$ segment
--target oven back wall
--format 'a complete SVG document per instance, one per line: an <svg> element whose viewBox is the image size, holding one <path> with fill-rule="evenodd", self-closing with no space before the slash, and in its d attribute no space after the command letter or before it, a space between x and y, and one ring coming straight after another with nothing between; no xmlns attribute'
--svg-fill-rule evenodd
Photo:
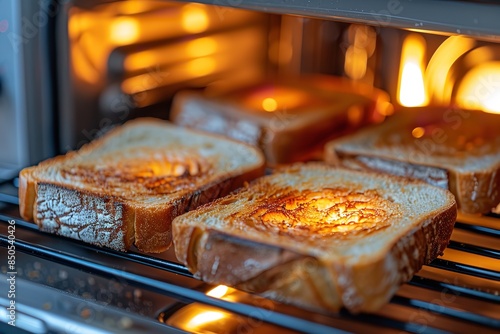
<svg viewBox="0 0 500 334"><path fill-rule="evenodd" d="M171 100L177 91L185 89L203 89L215 85L233 86L261 79L268 73L269 27L277 18L260 13L200 4L166 1L114 1L110 2L67 0L62 7L56 21L57 62L58 66L59 150L65 151L82 145L98 137L115 125L136 117L149 116L168 119Z"/></svg>

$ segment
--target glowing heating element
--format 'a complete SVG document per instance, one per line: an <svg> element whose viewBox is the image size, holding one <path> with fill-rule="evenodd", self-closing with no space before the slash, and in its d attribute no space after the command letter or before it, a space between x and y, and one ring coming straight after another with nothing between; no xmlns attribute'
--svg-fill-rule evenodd
<svg viewBox="0 0 500 334"><path fill-rule="evenodd" d="M192 33L198 33L203 32L208 29L210 23L209 18L206 12L206 7L205 5L193 3L185 6L182 10L182 26L187 32Z"/></svg>
<svg viewBox="0 0 500 334"><path fill-rule="evenodd" d="M430 59L425 74L425 80L427 91L433 102L442 105L446 105L450 104L455 83L452 73L452 69L455 63L465 54L474 47L475 41L472 39L461 36L451 36L444 41L436 50Z"/></svg>
<svg viewBox="0 0 500 334"><path fill-rule="evenodd" d="M222 312L214 311L206 311L198 314L192 317L187 324L187 328L195 330L210 322L215 322L220 320L226 316L226 314Z"/></svg>
<svg viewBox="0 0 500 334"><path fill-rule="evenodd" d="M498 61L498 50L495 46L489 45L482 46L473 39L460 36L451 36L442 43L433 54L428 64L424 77L426 90L434 104L447 105L455 103L459 108L480 110L492 113L500 113L500 61Z"/></svg>
<svg viewBox="0 0 500 334"><path fill-rule="evenodd" d="M486 63L480 64L472 68L463 78L458 90L456 99L457 104L463 108L483 110L484 111L494 113L500 113L500 61L492 61Z"/></svg>
<svg viewBox="0 0 500 334"><path fill-rule="evenodd" d="M140 34L139 30L140 26L138 21L132 18L124 17L118 17L111 22L109 36L111 41L116 44L119 45L131 44L137 40Z"/></svg>
<svg viewBox="0 0 500 334"><path fill-rule="evenodd" d="M212 289L206 293L209 296L216 298L221 298L228 293L229 289L230 288L224 285L218 285L218 286Z"/></svg>
<svg viewBox="0 0 500 334"><path fill-rule="evenodd" d="M424 60L426 48L426 43L424 38L417 34L409 34L404 41L401 57L401 64L399 78L398 96L398 101L402 106L411 107L424 106L428 104L428 98L424 83Z"/></svg>

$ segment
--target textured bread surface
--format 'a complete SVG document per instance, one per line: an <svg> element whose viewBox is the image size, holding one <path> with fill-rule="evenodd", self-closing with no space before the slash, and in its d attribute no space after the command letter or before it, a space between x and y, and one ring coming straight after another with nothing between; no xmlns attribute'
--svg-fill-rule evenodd
<svg viewBox="0 0 500 334"><path fill-rule="evenodd" d="M268 164L272 166L301 160L316 146L322 147L327 138L331 138L332 133L338 133L356 129L363 125L374 121L380 117L379 111L384 101L388 100L385 93L352 81L327 76L305 75L298 77L250 84L245 87L234 87L230 89L210 91L201 93L197 91L184 91L176 94L172 107L171 118L174 123L184 126L221 134L259 147L263 150ZM266 111L261 104L268 98L276 102L275 110Z"/></svg>
<svg viewBox="0 0 500 334"><path fill-rule="evenodd" d="M74 152L45 161L36 166L21 170L19 194L21 215L25 219L35 221L41 230L80 240L97 245L125 251L133 244L140 250L147 252L160 252L166 250L171 243L171 222L176 216L228 193L250 180L263 174L264 158L260 152L247 145L220 137L178 127L156 119L144 118L129 122L112 130L103 137Z"/></svg>
<svg viewBox="0 0 500 334"><path fill-rule="evenodd" d="M404 110L385 123L329 143L325 146L325 161L340 166L362 170L371 170L420 179L432 184L448 189L456 196L459 209L465 213L487 213L500 202L500 119L500 115L474 111L466 111L457 109L439 110Z"/></svg>
<svg viewBox="0 0 500 334"><path fill-rule="evenodd" d="M401 283L409 280L416 271L442 253L448 244L457 214L454 196L448 191L419 181L388 175L355 171L318 164L298 164L281 170L275 174L263 177L236 192L176 218L173 222L173 236L176 256L197 277L209 283L226 284L284 302L320 311L335 311L344 306L353 312L375 310L388 301Z"/></svg>

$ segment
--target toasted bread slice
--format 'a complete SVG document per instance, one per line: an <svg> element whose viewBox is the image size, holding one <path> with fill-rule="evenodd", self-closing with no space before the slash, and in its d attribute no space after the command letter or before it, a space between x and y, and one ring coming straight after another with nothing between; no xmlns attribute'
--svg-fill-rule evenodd
<svg viewBox="0 0 500 334"><path fill-rule="evenodd" d="M180 125L220 134L260 147L265 154L268 164L272 166L302 160L312 152L317 146L321 147L318 159L321 159L323 144L333 133L338 134L357 129L363 125L384 119L382 114L390 104L386 93L353 81L328 76L312 75L305 75L298 78L283 78L250 84L244 87L203 91L184 91L177 94L173 102L171 116L173 122Z"/></svg>
<svg viewBox="0 0 500 334"><path fill-rule="evenodd" d="M225 284L287 303L319 311L335 311L344 306L353 312L375 310L388 301L398 288L399 283L409 280L416 271L442 253L448 244L457 214L455 198L449 191L418 181L393 176L335 168L320 164L291 165L273 175L262 177L239 191L176 218L173 222L173 234L176 256L197 277L209 283Z"/></svg>
<svg viewBox="0 0 500 334"><path fill-rule="evenodd" d="M133 243L140 250L146 252L160 252L166 250L171 243L171 221L178 215L226 194L250 180L263 174L264 168L263 154L251 146L219 137L177 127L166 122L154 119L144 118L126 123L77 151L45 161L36 166L21 170L19 192L21 217L35 221L41 230L84 241L93 244L123 251L128 250Z"/></svg>
<svg viewBox="0 0 500 334"><path fill-rule="evenodd" d="M329 143L325 146L325 160L332 164L362 170L373 170L408 177L418 178L430 183L450 190L456 197L459 209L465 213L487 213L500 202L500 115L456 109L441 110L430 109L400 111L385 123Z"/></svg>

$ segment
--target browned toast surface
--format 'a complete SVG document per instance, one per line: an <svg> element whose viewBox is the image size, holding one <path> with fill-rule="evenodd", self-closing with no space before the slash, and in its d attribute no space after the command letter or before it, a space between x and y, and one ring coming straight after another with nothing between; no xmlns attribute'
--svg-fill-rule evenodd
<svg viewBox="0 0 500 334"><path fill-rule="evenodd" d="M460 211L467 213L487 213L500 202L500 119L500 115L455 109L443 110L412 110L402 111L385 123L344 138L332 141L325 146L325 160L330 163L346 167L364 170L372 170L421 179L427 182L450 190L456 196Z"/></svg>
<svg viewBox="0 0 500 334"><path fill-rule="evenodd" d="M456 205L453 195L447 191L421 182L391 176L333 168L319 164L305 164L286 168L275 174L258 179L245 188L176 218L173 223L173 235L176 255L196 276L210 283L226 284L300 306L325 311L338 310L342 305L354 311L377 309L390 298L401 282L408 280L423 264L429 262L443 252L450 238L456 215Z"/></svg>
<svg viewBox="0 0 500 334"><path fill-rule="evenodd" d="M279 79L250 84L244 87L233 87L229 89L200 92L196 91L184 91L177 94L173 102L171 117L173 122L181 125L217 133L261 147L269 164L273 166L300 160L316 146L321 146L334 133L356 129L364 124L373 122L382 118L381 112L388 99L385 93L359 83L335 77L314 75L305 75L298 78ZM266 106L267 101L272 106Z"/></svg>
<svg viewBox="0 0 500 334"><path fill-rule="evenodd" d="M128 123L113 130L105 136L74 152L42 162L38 166L27 168L20 173L20 210L23 218L35 221L42 230L59 234L99 245L126 251L133 244L141 250L149 252L164 251L171 242L170 228L171 220L178 215L229 192L263 173L263 158L260 152L249 146L219 137L177 127L166 122L153 119L140 119Z"/></svg>

